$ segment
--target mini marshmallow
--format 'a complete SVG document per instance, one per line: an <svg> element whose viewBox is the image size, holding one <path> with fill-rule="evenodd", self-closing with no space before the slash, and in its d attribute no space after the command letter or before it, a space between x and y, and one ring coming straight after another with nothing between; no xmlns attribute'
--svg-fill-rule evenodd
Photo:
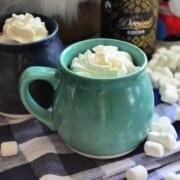
<svg viewBox="0 0 180 180"><path fill-rule="evenodd" d="M154 132L161 132L161 124L158 122L152 122L151 125L150 130Z"/></svg>
<svg viewBox="0 0 180 180"><path fill-rule="evenodd" d="M151 61L149 61L148 66L149 69L153 70L157 65L158 64L158 60L156 59L151 59Z"/></svg>
<svg viewBox="0 0 180 180"><path fill-rule="evenodd" d="M163 157L164 155L164 147L159 143L150 141L146 141L144 145L144 148L145 154L150 156L157 157Z"/></svg>
<svg viewBox="0 0 180 180"><path fill-rule="evenodd" d="M150 60L158 60L159 58L159 57L163 56L163 54L156 52L152 55L152 59Z"/></svg>
<svg viewBox="0 0 180 180"><path fill-rule="evenodd" d="M161 116L159 119L159 122L162 126L167 125L171 125L171 119L170 121L169 117L165 116Z"/></svg>
<svg viewBox="0 0 180 180"><path fill-rule="evenodd" d="M162 144L165 149L174 149L174 148L176 145L176 139L172 134L168 133L160 133L157 139L157 142L161 144Z"/></svg>
<svg viewBox="0 0 180 180"><path fill-rule="evenodd" d="M172 104L174 104L177 100L178 102L178 97L179 97L177 93L174 93L170 90L165 90L162 92L161 90L161 100L167 103Z"/></svg>
<svg viewBox="0 0 180 180"><path fill-rule="evenodd" d="M151 131L153 132L149 132L147 138L148 142L149 141L157 142L157 140L159 136L160 133L158 132Z"/></svg>
<svg viewBox="0 0 180 180"><path fill-rule="evenodd" d="M154 68L159 67L167 67L167 64L169 64L168 61L168 57L164 55L162 55L158 57L158 64L155 65L158 65Z"/></svg>
<svg viewBox="0 0 180 180"><path fill-rule="evenodd" d="M164 67L161 72L162 73L167 76L173 78L173 74L171 70L169 69L171 68L165 67Z"/></svg>
<svg viewBox="0 0 180 180"><path fill-rule="evenodd" d="M175 70L178 64L178 58L177 53L173 52L175 51L167 50L164 54L168 57L168 61L169 59L170 61L168 65L169 68L173 70Z"/></svg>
<svg viewBox="0 0 180 180"><path fill-rule="evenodd" d="M154 72L148 67L147 66L146 70L149 75Z"/></svg>
<svg viewBox="0 0 180 180"><path fill-rule="evenodd" d="M150 76L151 81L154 88L159 89L159 92L161 97L161 101L171 104L175 103L179 103L180 105L180 91L179 93L180 85L180 46L178 45L173 45L168 48L164 47L162 47L158 48L154 54L152 55L152 59L148 62L148 67L152 70L148 72Z"/></svg>
<svg viewBox="0 0 180 180"><path fill-rule="evenodd" d="M141 165L138 165L138 166L128 169L125 175L127 180L147 180L148 176L148 173L145 167Z"/></svg>
<svg viewBox="0 0 180 180"><path fill-rule="evenodd" d="M153 87L158 89L159 87L159 82L162 76L160 73L154 72L153 73L149 73L150 77Z"/></svg>
<svg viewBox="0 0 180 180"><path fill-rule="evenodd" d="M170 173L168 174L163 178L166 180L180 180L180 175L178 175L174 173Z"/></svg>
<svg viewBox="0 0 180 180"><path fill-rule="evenodd" d="M155 67L155 72L158 72L164 75L165 76L172 78L173 78L173 74L169 68L167 67L157 67L156 69Z"/></svg>
<svg viewBox="0 0 180 180"><path fill-rule="evenodd" d="M180 107L178 107L177 109L176 107L175 114L175 118L173 118L177 121L180 121Z"/></svg>
<svg viewBox="0 0 180 180"><path fill-rule="evenodd" d="M176 90L178 91L177 92L180 97L180 88Z"/></svg>
<svg viewBox="0 0 180 180"><path fill-rule="evenodd" d="M165 125L161 127L161 132L168 133L172 134L175 138L175 140L178 136L176 131L173 125L169 124L165 124Z"/></svg>
<svg viewBox="0 0 180 180"><path fill-rule="evenodd" d="M175 78L169 78L169 81L167 81L174 85L178 88L180 87L180 81Z"/></svg>
<svg viewBox="0 0 180 180"><path fill-rule="evenodd" d="M5 157L10 156L17 155L18 151L18 146L16 141L9 141L1 143L1 156Z"/></svg>
<svg viewBox="0 0 180 180"><path fill-rule="evenodd" d="M151 130L150 134L151 133L150 135L156 132L159 133L168 133L172 134L176 139L177 137L177 133L174 127L171 123L171 119L170 121L169 117L165 116L162 116L160 117L158 122L153 122L151 123L150 132ZM157 137L157 134L156 135Z"/></svg>
<svg viewBox="0 0 180 180"><path fill-rule="evenodd" d="M170 51L171 50L177 53L180 53L180 46L178 45L173 45L170 47Z"/></svg>
<svg viewBox="0 0 180 180"><path fill-rule="evenodd" d="M174 85L174 90L173 88L173 84L172 86L171 84L172 88L167 87L169 88L166 89L161 87L163 86L160 86L159 90L159 94L160 94L162 99L164 99L164 102L172 104L178 101L179 96L177 90L175 86Z"/></svg>
<svg viewBox="0 0 180 180"><path fill-rule="evenodd" d="M152 132L148 133L148 135L147 140L149 141L156 142L162 144L165 149L173 149L176 145L176 139L172 134L168 133L161 133L155 132Z"/></svg>
<svg viewBox="0 0 180 180"><path fill-rule="evenodd" d="M178 66L178 61L177 56L176 58L172 60L169 64L169 68L173 71L175 71Z"/></svg>
<svg viewBox="0 0 180 180"><path fill-rule="evenodd" d="M165 47L161 47L157 49L156 52L161 53L159 54L163 54L166 53L168 49Z"/></svg>
<svg viewBox="0 0 180 180"><path fill-rule="evenodd" d="M160 87L162 84L166 84L166 83L176 86L177 89L180 85L180 81L174 78L169 77L165 76L162 75L162 74L155 72L151 74L157 73L155 75L155 77L158 73L159 79L160 82L159 83Z"/></svg>
<svg viewBox="0 0 180 180"><path fill-rule="evenodd" d="M180 80L180 72L176 72L174 75L175 79Z"/></svg>
<svg viewBox="0 0 180 180"><path fill-rule="evenodd" d="M168 82L163 82L163 81L159 83L160 85L160 91L162 95L163 91L168 90L169 90L173 93L177 94L177 87L175 85L167 83Z"/></svg>
<svg viewBox="0 0 180 180"><path fill-rule="evenodd" d="M159 78L156 76L151 76L151 79L150 77L153 87L153 88L158 89L159 89Z"/></svg>
<svg viewBox="0 0 180 180"><path fill-rule="evenodd" d="M165 55L166 55L172 59L174 59L174 58L176 55L176 53L170 49L167 49L166 53L165 51Z"/></svg>

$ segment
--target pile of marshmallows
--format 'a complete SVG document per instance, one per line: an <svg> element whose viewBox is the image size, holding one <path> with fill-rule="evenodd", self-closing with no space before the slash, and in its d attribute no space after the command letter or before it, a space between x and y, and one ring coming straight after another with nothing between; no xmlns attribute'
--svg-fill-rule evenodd
<svg viewBox="0 0 180 180"><path fill-rule="evenodd" d="M162 47L156 50L148 64L147 71L149 75L154 89L158 89L161 97L161 101L171 104L176 103L180 104L180 45L173 45L168 48ZM158 122L153 122L151 126L150 132L148 134L147 139L144 145L144 151L146 155L155 157L160 158L164 156L166 150L171 150L175 149L177 141L176 142L177 137L177 133L169 118L163 115ZM148 173L145 167L141 165L136 166L127 170L125 175L127 180L148 180ZM170 173L165 177L165 180L180 180L180 174ZM175 114L175 120L180 122L180 108L177 108Z"/></svg>
<svg viewBox="0 0 180 180"><path fill-rule="evenodd" d="M166 116L164 116L160 118L158 122L154 122L151 124L151 128L149 134L148 132L147 140L144 145L144 150L147 155L155 157L163 157L165 152L165 150L171 150L175 148L176 144L176 140L178 136L176 131L174 127L171 123L171 120Z"/></svg>
<svg viewBox="0 0 180 180"><path fill-rule="evenodd" d="M180 104L180 45L173 45L168 48L162 47L156 50L148 64L147 71L150 76L151 81L154 88L159 90L159 93L161 97L161 101L171 104L176 103Z"/></svg>
<svg viewBox="0 0 180 180"><path fill-rule="evenodd" d="M176 131L174 127L171 123L171 120L166 116L161 116L158 121L151 124L150 132L148 134L147 139L144 145L144 151L146 155L155 157L160 158L164 156L166 150L171 150L175 149L177 142L177 140L176 140L178 136ZM147 180L148 178L148 174L147 170L144 166L140 165L135 166L135 167L128 169L125 175L127 180ZM165 176L165 180L180 180L180 174L170 173ZM180 121L180 108L177 108L175 114L175 118L173 118L177 121Z"/></svg>

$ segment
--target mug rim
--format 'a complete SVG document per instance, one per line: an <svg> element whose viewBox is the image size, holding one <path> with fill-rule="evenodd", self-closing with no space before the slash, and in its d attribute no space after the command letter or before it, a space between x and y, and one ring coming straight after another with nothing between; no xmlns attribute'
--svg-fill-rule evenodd
<svg viewBox="0 0 180 180"><path fill-rule="evenodd" d="M59 29L58 23L53 19L49 17L42 14L27 12L13 12L15 13L8 13L2 14L1 13L0 18L5 17L6 17L6 19L11 17L12 15L13 14L24 14L28 13L34 15L32 16L39 17L45 19L46 19L52 22L53 25L54 23L54 31L49 34L48 35L48 36L39 40L34 41L26 43L4 43L0 42L0 48L3 47L7 48L10 47L22 47L22 46L24 47L32 45L41 43L45 42L50 39L57 34L57 33ZM43 21L45 24L46 26L46 23L43 19ZM4 20L4 22L3 25L5 22ZM47 26L46 27L47 29Z"/></svg>
<svg viewBox="0 0 180 180"><path fill-rule="evenodd" d="M115 39L109 38L90 38L92 39L87 39L76 42L66 47L62 52L60 56L59 62L61 67L61 70L66 73L72 76L76 77L80 79L89 80L94 81L92 80L99 81L109 81L121 79L125 79L128 78L133 77L139 74L145 70L147 65L148 59L147 61L147 56L144 51L135 45L129 42ZM76 49L76 46L81 44L84 43L88 43L93 41L97 41L108 42L112 41L122 43L120 44L125 44L139 51L143 57L144 61L142 65L137 68L134 72L117 77L103 78L95 78L83 76L79 75L72 71L67 67L69 66L65 64L64 60L64 56L66 56L66 53L72 49ZM113 44L108 44L111 45ZM72 60L71 61L72 63Z"/></svg>

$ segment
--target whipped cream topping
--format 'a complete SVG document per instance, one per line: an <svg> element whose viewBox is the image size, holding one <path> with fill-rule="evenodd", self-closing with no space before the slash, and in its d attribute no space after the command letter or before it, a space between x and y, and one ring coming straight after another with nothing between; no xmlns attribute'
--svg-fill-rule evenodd
<svg viewBox="0 0 180 180"><path fill-rule="evenodd" d="M105 78L111 78L118 77L129 74L135 71L138 67L133 64L133 61L131 56L127 52L118 50L118 47L113 46L109 46L99 45L90 50L88 50L83 54L80 53L78 57L75 57L72 61L70 68L73 72L79 75L87 77L104 79Z"/></svg>
<svg viewBox="0 0 180 180"><path fill-rule="evenodd" d="M45 26L45 23L41 21L40 17L35 17L31 14L28 13L24 14L18 14L20 15L12 14L12 16L10 18L6 19L5 23L3 27L3 31L0 36L0 42L7 43L26 43L36 41L44 38L48 36L48 32Z"/></svg>

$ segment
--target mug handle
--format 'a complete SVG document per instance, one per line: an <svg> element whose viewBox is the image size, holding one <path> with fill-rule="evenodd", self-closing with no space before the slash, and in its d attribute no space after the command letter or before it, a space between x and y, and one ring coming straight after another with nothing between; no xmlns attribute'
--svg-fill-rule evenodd
<svg viewBox="0 0 180 180"><path fill-rule="evenodd" d="M32 67L27 68L22 74L19 81L19 90L21 99L23 103L27 110L31 113L43 123L48 126L51 130L55 131L56 130L54 125L52 116L52 112L49 111L41 107L32 97L29 91L29 87L32 82L36 80L44 80L48 82L52 85L53 89L55 90L57 86L59 81L58 70L53 68L47 67L36 66L32 66Z"/></svg>

